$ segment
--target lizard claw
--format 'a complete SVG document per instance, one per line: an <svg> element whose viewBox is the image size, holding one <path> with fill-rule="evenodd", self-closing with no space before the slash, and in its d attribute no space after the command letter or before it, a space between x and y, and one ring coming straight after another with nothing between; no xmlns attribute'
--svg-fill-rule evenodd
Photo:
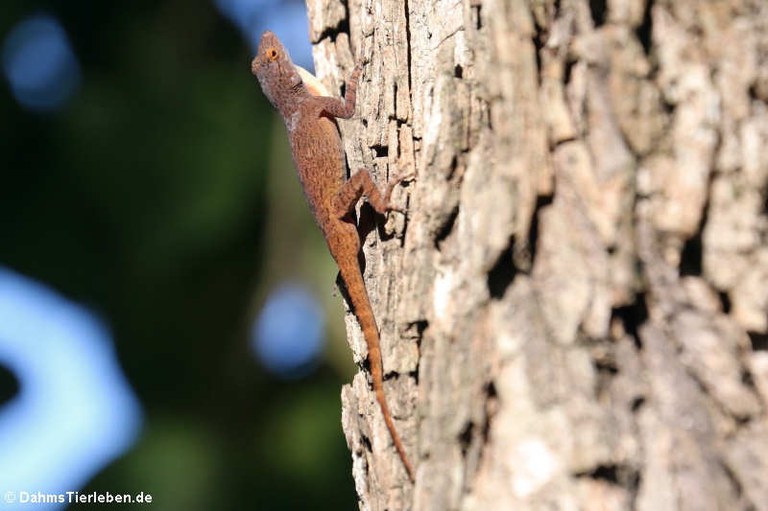
<svg viewBox="0 0 768 511"><path fill-rule="evenodd" d="M406 174L399 176L388 183L384 197L384 199L386 202L388 211L394 211L405 215L406 211L402 208L391 205L391 196L393 192L395 187L406 181L412 181L416 175L415 170Z"/></svg>
<svg viewBox="0 0 768 511"><path fill-rule="evenodd" d="M358 84L363 68L363 62L358 60L349 78L348 82Z"/></svg>

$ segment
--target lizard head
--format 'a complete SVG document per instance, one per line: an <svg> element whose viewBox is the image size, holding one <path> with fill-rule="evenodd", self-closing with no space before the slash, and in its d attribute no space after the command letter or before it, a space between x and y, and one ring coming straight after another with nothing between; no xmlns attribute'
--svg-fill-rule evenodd
<svg viewBox="0 0 768 511"><path fill-rule="evenodd" d="M256 76L264 93L273 105L280 110L287 106L296 92L303 89L303 82L286 49L274 33L266 30L261 37L257 54L253 60L251 66L252 73Z"/></svg>

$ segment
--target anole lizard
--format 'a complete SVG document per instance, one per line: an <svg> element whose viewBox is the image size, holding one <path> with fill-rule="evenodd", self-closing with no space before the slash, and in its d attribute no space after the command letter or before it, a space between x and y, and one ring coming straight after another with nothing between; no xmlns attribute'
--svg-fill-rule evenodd
<svg viewBox="0 0 768 511"><path fill-rule="evenodd" d="M360 242L355 224L354 207L363 194L377 213L384 214L391 209L388 198L396 181L392 182L384 195L379 191L367 169L360 169L345 182L345 159L340 136L334 118L350 119L355 111L356 93L362 66L358 63L347 84L344 99L317 95L317 85L304 83L308 73L294 65L286 49L274 34L268 31L262 35L256 56L252 62L251 71L257 78L265 95L281 115L286 125L295 167L312 213L325 238L331 254L338 266L356 317L361 327L367 346L375 396L396 449L410 479L414 481L414 472L397 431L384 394L383 373L379 333L362 275L358 257Z"/></svg>

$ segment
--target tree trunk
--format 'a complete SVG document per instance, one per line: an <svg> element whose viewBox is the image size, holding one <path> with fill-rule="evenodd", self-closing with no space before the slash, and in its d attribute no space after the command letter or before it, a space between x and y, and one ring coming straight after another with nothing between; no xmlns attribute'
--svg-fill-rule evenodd
<svg viewBox="0 0 768 511"><path fill-rule="evenodd" d="M575 509L625 510L768 510L768 484L768 140L768 3L763 0L614 0L610 1L420 0L308 0L317 73L337 94L357 55L366 59L355 120L340 122L351 170L366 165L381 182L415 171L414 181L396 189L394 200L408 215L390 214L386 224L362 206L366 280L381 331L387 396L418 477L414 487L406 479L364 372L343 390L343 424L354 462L354 475L362 509L474 510ZM348 315L348 329L356 360L365 360L365 346L354 318Z"/></svg>

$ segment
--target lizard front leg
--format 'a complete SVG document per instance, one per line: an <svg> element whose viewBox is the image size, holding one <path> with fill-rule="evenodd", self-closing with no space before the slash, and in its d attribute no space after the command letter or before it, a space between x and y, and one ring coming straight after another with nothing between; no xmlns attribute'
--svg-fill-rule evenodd
<svg viewBox="0 0 768 511"><path fill-rule="evenodd" d="M345 119L351 118L355 112L357 87L362 69L362 64L357 64L348 81L347 80L344 99L335 97L321 96L313 96L312 100L319 108L323 112L333 117Z"/></svg>

